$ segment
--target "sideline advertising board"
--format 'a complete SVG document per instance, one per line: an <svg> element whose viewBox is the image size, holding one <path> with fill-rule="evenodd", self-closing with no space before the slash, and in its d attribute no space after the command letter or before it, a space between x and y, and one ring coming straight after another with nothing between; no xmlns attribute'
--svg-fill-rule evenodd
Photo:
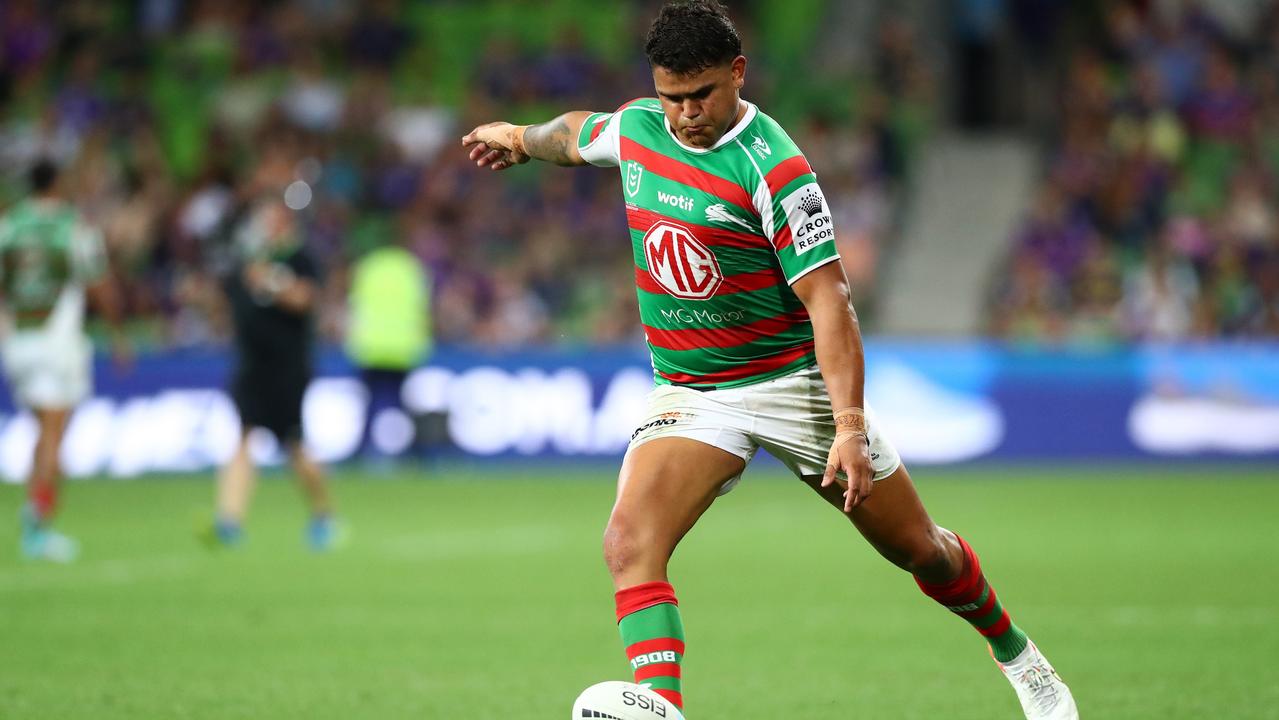
<svg viewBox="0 0 1279 720"><path fill-rule="evenodd" d="M870 341L867 397L905 460L915 464L978 461L1231 459L1279 462L1279 344L1154 347L1105 352L1029 351L983 343ZM382 454L472 458L617 458L623 453L652 386L651 369L643 349L526 350L500 354L448 347L410 374L401 392L401 408L382 409L370 424L369 440ZM223 351L159 353L140 357L130 373L121 376L104 360L97 365L95 396L76 409L62 455L69 476L132 476L149 472L194 472L212 468L230 456L240 427L226 390L232 359ZM304 404L305 440L323 462L341 462L358 456L364 436L369 395L340 352L322 354ZM13 483L26 475L36 432L30 414L15 410L6 392L0 410L0 477ZM255 434L255 452L264 463L279 461L273 437Z"/></svg>

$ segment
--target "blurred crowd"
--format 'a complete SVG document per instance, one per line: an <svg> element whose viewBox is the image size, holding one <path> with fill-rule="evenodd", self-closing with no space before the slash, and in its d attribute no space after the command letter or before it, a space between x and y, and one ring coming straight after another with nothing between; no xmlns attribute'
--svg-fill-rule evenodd
<svg viewBox="0 0 1279 720"><path fill-rule="evenodd" d="M1007 264L997 273L990 304L993 335L1029 342L1060 341L1103 344L1127 341L1170 341L1193 338L1279 336L1279 223L1275 203L1279 186L1279 2L1244 29L1231 31L1199 3L1124 2L1102 3L1101 32L1070 50L1061 88L1046 171L1028 213L1013 236Z"/></svg>
<svg viewBox="0 0 1279 720"><path fill-rule="evenodd" d="M420 258L432 276L436 340L494 345L630 341L638 332L630 246L615 172L591 168L573 171L528 166L500 175L475 170L460 149L459 137L474 124L496 118L530 123L569 109L608 110L652 90L641 42L651 3L585 3L570 21L542 20L535 4L314 0L139 0L131 2L7 0L0 7L0 207L21 198L26 169L39 157L51 157L64 168L62 191L105 236L113 276L126 297L130 328L140 343L158 348L224 343L230 327L220 282L230 243L247 207L265 195L281 196L299 214L304 240L326 273L320 331L331 341L343 336L348 268L364 252L385 243L400 242ZM831 110L780 118L812 160L832 201L846 262L861 299L872 297L879 252L892 238L911 146L926 123L932 85L907 22L886 20L864 64L823 78ZM765 59L754 64L746 95L770 113L774 100L783 108L793 84L777 82ZM539 35L473 27L490 4L506 28L548 25ZM742 17L747 47L752 43L751 18Z"/></svg>

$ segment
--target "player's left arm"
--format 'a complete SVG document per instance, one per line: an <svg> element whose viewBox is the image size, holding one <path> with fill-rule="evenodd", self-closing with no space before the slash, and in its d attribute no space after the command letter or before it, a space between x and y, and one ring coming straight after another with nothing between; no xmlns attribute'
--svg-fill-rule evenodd
<svg viewBox="0 0 1279 720"><path fill-rule="evenodd" d="M844 511L848 512L859 505L870 495L873 485L864 410L864 385L865 369L864 354L858 319L853 305L848 281L841 263L835 260L815 268L795 281L792 288L807 309L813 326L817 361L829 393L836 424L836 435L821 484L825 487L837 481L836 473L841 471L847 476Z"/></svg>

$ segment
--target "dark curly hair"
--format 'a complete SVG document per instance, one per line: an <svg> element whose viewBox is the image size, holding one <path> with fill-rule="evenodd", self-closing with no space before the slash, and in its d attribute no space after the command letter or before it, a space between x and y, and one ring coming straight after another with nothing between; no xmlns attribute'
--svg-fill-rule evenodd
<svg viewBox="0 0 1279 720"><path fill-rule="evenodd" d="M50 158L40 157L31 167L28 172L28 180L32 191L38 194L48 193L55 185L59 171L57 166Z"/></svg>
<svg viewBox="0 0 1279 720"><path fill-rule="evenodd" d="M665 4L651 26L646 41L645 50L650 66L660 67L678 75L693 75L703 70L730 62L742 53L741 40L727 13L725 6L716 0L676 0Z"/></svg>

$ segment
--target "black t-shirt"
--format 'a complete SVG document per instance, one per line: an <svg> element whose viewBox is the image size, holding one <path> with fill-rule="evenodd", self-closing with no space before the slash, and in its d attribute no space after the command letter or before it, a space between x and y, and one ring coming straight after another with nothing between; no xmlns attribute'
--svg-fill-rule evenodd
<svg viewBox="0 0 1279 720"><path fill-rule="evenodd" d="M295 367L308 367L314 339L314 310L296 313L276 305L270 297L256 296L246 285L244 279L245 264L238 264L226 282L233 320L236 346L244 363L266 363ZM304 248L300 246L270 261L300 279L307 279L318 285L319 277L318 266Z"/></svg>

